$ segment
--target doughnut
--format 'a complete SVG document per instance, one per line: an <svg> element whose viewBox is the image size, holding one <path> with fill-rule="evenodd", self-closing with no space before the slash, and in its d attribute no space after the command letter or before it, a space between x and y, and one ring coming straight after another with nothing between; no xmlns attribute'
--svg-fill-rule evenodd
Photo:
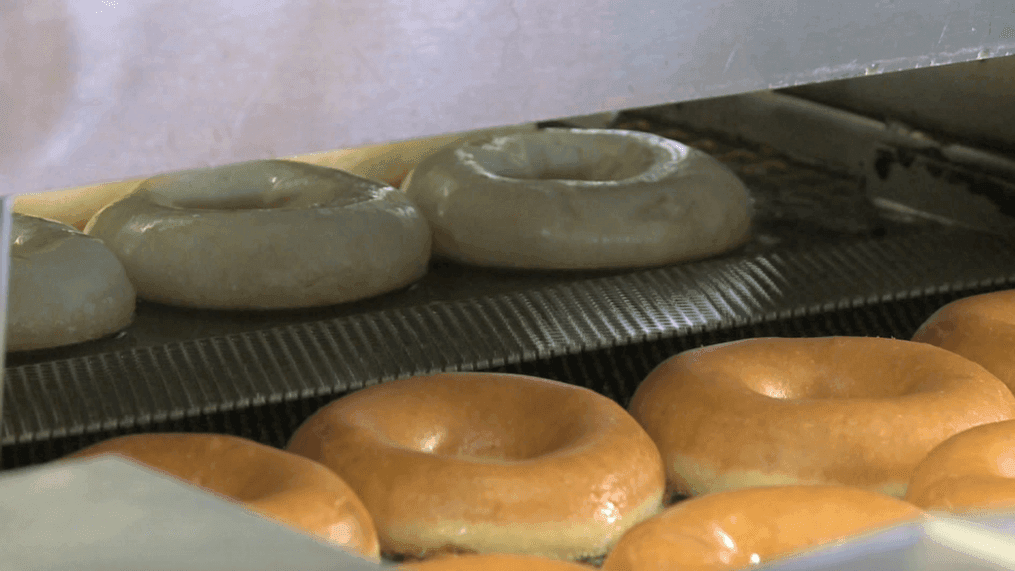
<svg viewBox="0 0 1015 571"><path fill-rule="evenodd" d="M371 297L409 285L426 273L430 249L430 229L418 209L398 189L336 170L289 161L257 161L154 177L142 183L134 192L100 211L89 223L85 231L103 240L122 261L141 298L166 304L208 309L279 309L331 305Z"/></svg>
<svg viewBox="0 0 1015 571"><path fill-rule="evenodd" d="M107 205L127 195L137 188L141 181L131 179L131 181L111 183L43 193L22 195L15 198L14 212L55 220L74 227L82 231L94 214Z"/></svg>
<svg viewBox="0 0 1015 571"><path fill-rule="evenodd" d="M403 189L420 207L434 228L434 253L461 263L523 269L589 269L642 267L668 264L716 255L743 244L750 236L751 204L748 191L736 175L708 155L671 140L650 134L618 130L545 129L539 132L474 138L445 148L422 161L403 182Z"/></svg>
<svg viewBox="0 0 1015 571"><path fill-rule="evenodd" d="M408 571L589 571L589 567L575 563L552 559L529 556L508 554L484 554L478 555L446 556L402 565L398 568Z"/></svg>
<svg viewBox="0 0 1015 571"><path fill-rule="evenodd" d="M603 571L706 571L749 568L813 547L920 518L923 514L916 506L889 496L847 486L787 486L752 488L718 493L691 499L675 504L659 515L636 526L619 541L602 566Z"/></svg>
<svg viewBox="0 0 1015 571"><path fill-rule="evenodd" d="M590 390L558 382L517 375L482 373L448 373L387 382L342 397L311 416L295 433L287 449L331 467L349 483L373 515L384 553L420 558L443 553L515 553L562 559L577 559L602 555L629 527L661 510L664 485L663 467L657 449L636 422L615 402Z"/></svg>
<svg viewBox="0 0 1015 571"><path fill-rule="evenodd" d="M903 340L855 337L829 337L804 339L758 338L706 347L678 354L659 365L637 389L628 408L658 445L666 467L670 493L692 495L757 486L800 484L834 484L851 485L901 498L917 463L935 446L953 434L978 425L1015 417L1015 398L1000 381L978 365L939 348Z"/></svg>
<svg viewBox="0 0 1015 571"><path fill-rule="evenodd" d="M473 137L534 131L536 127L533 123L506 127L390 143L297 156L293 160L346 171L367 178L377 180L396 187L400 186L406 176L421 161L448 145L466 140Z"/></svg>
<svg viewBox="0 0 1015 571"><path fill-rule="evenodd" d="M523 132L535 130L535 124L524 124L516 126L505 127L355 148L344 149L294 156L289 160L341 170L398 187L408 173L419 161L449 144L482 134ZM90 219L105 206L128 195L145 180L141 179L93 185L58 191L21 195L16 198L14 208L15 212L59 221L83 230Z"/></svg>
<svg viewBox="0 0 1015 571"><path fill-rule="evenodd" d="M100 338L115 333L132 323L136 299L135 291L122 264L103 243L69 226L53 221L14 213L12 221L11 236L11 270L9 286L7 331L7 351L20 351L56 347Z"/></svg>
<svg viewBox="0 0 1015 571"><path fill-rule="evenodd" d="M975 427L951 437L934 448L915 468L905 499L925 509L961 512L1015 507L1015 421L1004 421Z"/></svg>
<svg viewBox="0 0 1015 571"><path fill-rule="evenodd" d="M913 341L937 346L962 356L981 365L1005 383L1015 393L1015 353L1012 349L1015 345L1015 290L1007 290L965 298L945 305L924 322L913 337Z"/></svg>
<svg viewBox="0 0 1015 571"><path fill-rule="evenodd" d="M67 459L83 459L105 454L119 455L239 503L251 510L327 541L366 558L379 561L379 548L374 524L362 502L342 479L324 466L295 455L239 437L210 434L166 434L131 435L107 440L70 455Z"/></svg>

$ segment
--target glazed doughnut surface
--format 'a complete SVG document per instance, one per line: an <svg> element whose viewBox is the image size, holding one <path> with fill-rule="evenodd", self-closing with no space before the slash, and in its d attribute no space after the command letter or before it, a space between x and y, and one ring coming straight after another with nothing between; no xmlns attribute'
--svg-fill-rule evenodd
<svg viewBox="0 0 1015 571"><path fill-rule="evenodd" d="M631 526L661 509L664 477L658 451L638 424L614 401L587 389L537 378L505 374L451 373L394 381L370 387L344 397L316 412L294 435L287 449L330 466L354 488L374 517L384 552L419 557L449 552L503 552L569 559L600 556Z"/></svg>
<svg viewBox="0 0 1015 571"><path fill-rule="evenodd" d="M952 435L977 425L1014 418L1015 398L1000 381L978 365L939 348L901 340L854 337L831 337L808 339L759 338L716 345L679 354L658 366L637 389L629 409L658 445L665 461L669 486L673 492L692 495L756 486L798 484L845 484L902 497L916 464L935 446Z"/></svg>
<svg viewBox="0 0 1015 571"><path fill-rule="evenodd" d="M938 310L918 329L912 340L937 346L962 356L981 365L1005 383L1015 393L1015 342L1015 290L1007 290L964 298L951 303Z"/></svg>
<svg viewBox="0 0 1015 571"><path fill-rule="evenodd" d="M131 324L135 307L135 291L121 263L103 243L69 226L57 222L15 213L12 221L11 266L8 305L7 351L16 351L48 348L97 339L121 330Z"/></svg>
<svg viewBox="0 0 1015 571"><path fill-rule="evenodd" d="M530 556L503 554L486 554L484 555L469 555L440 557L420 562L405 564L398 568L410 571L588 571L589 567L574 563L551 559Z"/></svg>
<svg viewBox="0 0 1015 571"><path fill-rule="evenodd" d="M398 189L336 170L291 161L258 161L160 176L145 181L134 192L101 210L88 225L86 232L103 240L121 260L142 298L168 304L211 309L281 309L338 304L377 295L409 285L426 273L430 249L430 229L417 208Z"/></svg>
<svg viewBox="0 0 1015 571"><path fill-rule="evenodd" d="M1009 508L1015 506L1015 421L1005 421L975 427L951 437L933 449L914 471L905 499L927 510L942 510L956 512Z"/></svg>
<svg viewBox="0 0 1015 571"><path fill-rule="evenodd" d="M359 499L343 480L325 467L301 457L245 439L231 436L206 434L144 434L116 438L101 442L71 455L68 459L82 459L104 454L120 455L243 504L252 510L324 539L368 558L379 560L377 536L371 517Z"/></svg>
<svg viewBox="0 0 1015 571"><path fill-rule="evenodd" d="M615 130L546 129L539 132L477 138L449 146L419 163L403 184L404 190L420 207L433 226L435 254L469 264L531 269L583 269L652 266L702 258L735 248L750 238L751 204L747 189L733 173L704 153L652 134Z"/></svg>
<svg viewBox="0 0 1015 571"><path fill-rule="evenodd" d="M625 535L604 562L603 571L717 571L727 569L746 569L810 548L920 517L921 511L909 503L884 495L845 486L791 486L755 488L713 494L680 502L634 528Z"/></svg>

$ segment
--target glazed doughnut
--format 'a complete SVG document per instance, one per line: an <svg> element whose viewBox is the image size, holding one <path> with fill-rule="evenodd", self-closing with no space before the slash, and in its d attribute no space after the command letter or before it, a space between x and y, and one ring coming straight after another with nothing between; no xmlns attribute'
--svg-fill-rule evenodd
<svg viewBox="0 0 1015 571"><path fill-rule="evenodd" d="M855 337L830 337L806 339L759 338L722 344L685 352L660 364L637 389L629 409L658 445L666 465L668 484L672 493L691 495L750 487L795 484L845 484L902 497L915 466L932 448L950 436L977 425L1010 419L1015 415L1015 395L979 365L938 348L902 340Z"/></svg>
<svg viewBox="0 0 1015 571"><path fill-rule="evenodd" d="M336 170L288 161L258 161L155 177L141 184L133 193L101 210L87 226L86 232L103 240L122 261L141 298L168 304L211 309L274 309L322 306L358 300L401 288L420 278L427 270L430 248L430 229L417 208L397 189Z"/></svg>
<svg viewBox="0 0 1015 571"><path fill-rule="evenodd" d="M930 344L949 350L981 365L1005 383L1015 393L1015 354L1012 350L1015 345L1015 290L1008 290L964 298L946 305L933 314L918 330L912 339L918 342Z"/></svg>
<svg viewBox="0 0 1015 571"><path fill-rule="evenodd" d="M507 374L449 373L388 382L345 396L315 413L294 435L287 449L322 463L339 473L363 500L375 520L384 553L421 557L448 552L503 552L567 559L601 556L629 527L661 510L664 476L659 452L638 424L615 402L588 389L537 378Z"/></svg>
<svg viewBox="0 0 1015 571"><path fill-rule="evenodd" d="M19 351L55 347L100 338L125 328L132 322L135 305L135 291L122 265L103 243L69 226L53 221L14 213L11 232L11 272L9 286L7 336L7 351Z"/></svg>
<svg viewBox="0 0 1015 571"><path fill-rule="evenodd" d="M659 515L635 527L622 538L603 564L603 571L716 571L726 569L745 569L813 547L920 518L923 513L912 504L881 494L844 486L789 486L754 488L718 493L677 503Z"/></svg>
<svg viewBox="0 0 1015 571"><path fill-rule="evenodd" d="M552 559L529 556L508 554L484 554L476 555L446 556L402 565L398 568L410 571L589 571L589 567L575 563Z"/></svg>
<svg viewBox="0 0 1015 571"><path fill-rule="evenodd" d="M667 264L711 256L739 246L749 238L752 208L747 190L737 176L709 156L671 140L650 134L616 130L546 129L540 132L476 138L446 147L420 163L402 185L433 225L435 254L464 263L527 269L581 269L637 267Z"/></svg>
<svg viewBox="0 0 1015 571"><path fill-rule="evenodd" d="M82 459L104 454L117 454L242 504L251 510L328 541L367 558L379 560L379 550L375 528L369 514L360 500L343 480L325 467L301 457L245 439L231 436L206 434L145 434L120 437L101 442L71 455L67 459Z"/></svg>
<svg viewBox="0 0 1015 571"><path fill-rule="evenodd" d="M914 471L905 499L927 510L942 510L959 512L1015 507L1015 421L1005 421L975 427L951 437L933 449Z"/></svg>

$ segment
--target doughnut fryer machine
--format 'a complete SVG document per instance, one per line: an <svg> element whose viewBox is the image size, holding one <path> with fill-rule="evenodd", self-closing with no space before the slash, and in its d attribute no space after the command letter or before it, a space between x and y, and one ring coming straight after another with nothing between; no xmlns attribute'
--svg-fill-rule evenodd
<svg viewBox="0 0 1015 571"><path fill-rule="evenodd" d="M279 569L376 569L199 492L115 459L56 467L45 463L114 435L155 431L226 432L280 447L313 411L341 395L377 382L444 370L502 371L535 375L586 386L625 404L640 380L661 360L684 349L747 337L849 335L909 337L926 317L951 299L1015 286L1015 106L1005 101L1015 87L1015 4L1000 0L862 0L850 3L805 0L545 3L514 0L453 1L436 6L413 1L15 0L0 7L2 133L0 140L0 282L6 295L13 196L253 159L271 158L527 122L624 128L654 132L705 150L732 168L751 189L757 214L753 240L734 252L708 260L649 270L557 273L484 270L435 261L425 279L405 290L354 304L302 311L232 313L186 310L139 301L134 325L115 337L63 348L7 355L0 391L0 569ZM772 565L771 569L1015 569L1015 523L1007 517L903 526Z"/></svg>

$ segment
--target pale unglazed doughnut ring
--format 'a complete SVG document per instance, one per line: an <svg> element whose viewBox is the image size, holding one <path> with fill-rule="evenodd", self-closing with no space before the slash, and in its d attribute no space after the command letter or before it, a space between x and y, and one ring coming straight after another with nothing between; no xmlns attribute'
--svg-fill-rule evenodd
<svg viewBox="0 0 1015 571"><path fill-rule="evenodd" d="M102 242L66 225L57 222L14 213L12 222L11 269L8 304L7 351L19 351L54 347L101 338L125 328L132 322L135 305L135 291L121 263Z"/></svg>
<svg viewBox="0 0 1015 571"><path fill-rule="evenodd" d="M941 308L925 321L914 335L912 340L941 347L979 364L1003 381L1015 393L1015 293L1014 289L967 297L948 304Z"/></svg>
<svg viewBox="0 0 1015 571"><path fill-rule="evenodd" d="M485 373L448 373L381 383L341 398L312 415L295 433L287 449L331 467L351 485L374 516L383 552L420 558L450 552L527 554L562 559L576 559L601 556L629 527L661 510L665 476L657 448L635 421L614 401L589 389L527 376Z"/></svg>
<svg viewBox="0 0 1015 571"><path fill-rule="evenodd" d="M408 176L402 187L419 206L433 225L435 254L469 264L530 269L586 269L654 266L707 257L732 249L750 238L751 204L748 192L737 176L708 155L671 140L651 134L617 130L546 129L539 132L477 138L449 146L422 161Z"/></svg>
<svg viewBox="0 0 1015 571"><path fill-rule="evenodd" d="M1015 418L1015 398L1002 382L975 363L937 347L903 340L857 337L830 337L802 339L760 338L722 344L684 352L660 364L637 389L629 409L658 445L667 469L668 484L673 493L692 495L756 486L798 484L845 484L902 497L915 467L932 448L954 434L975 426Z"/></svg>
<svg viewBox="0 0 1015 571"><path fill-rule="evenodd" d="M905 499L927 510L941 510L953 512L968 512L1015 507L1015 421L1005 421L975 427L951 437L933 449L914 471Z"/></svg>
<svg viewBox="0 0 1015 571"><path fill-rule="evenodd" d="M624 536L604 562L603 571L717 571L729 569L745 569L793 554L800 551L921 518L923 514L916 506L889 496L845 486L789 486L755 488L711 494L677 503L659 515L638 525Z"/></svg>
<svg viewBox="0 0 1015 571"><path fill-rule="evenodd" d="M589 571L589 567L581 564L558 560L524 555L500 554L484 554L482 555L464 555L439 557L427 560L400 565L399 568L408 571Z"/></svg>
<svg viewBox="0 0 1015 571"><path fill-rule="evenodd" d="M100 211L88 224L86 232L101 239L120 257L141 298L168 304L211 309L277 309L331 305L371 297L406 286L426 273L430 250L430 229L418 209L398 189L333 169L289 161L274 160L252 162L160 176L145 181L134 192Z"/></svg>
<svg viewBox="0 0 1015 571"><path fill-rule="evenodd" d="M105 454L119 455L242 504L247 508L370 559L379 560L379 545L372 519L360 500L341 478L323 466L302 457L246 439L227 435L165 433L124 436L104 441L70 455L67 459L83 459Z"/></svg>

